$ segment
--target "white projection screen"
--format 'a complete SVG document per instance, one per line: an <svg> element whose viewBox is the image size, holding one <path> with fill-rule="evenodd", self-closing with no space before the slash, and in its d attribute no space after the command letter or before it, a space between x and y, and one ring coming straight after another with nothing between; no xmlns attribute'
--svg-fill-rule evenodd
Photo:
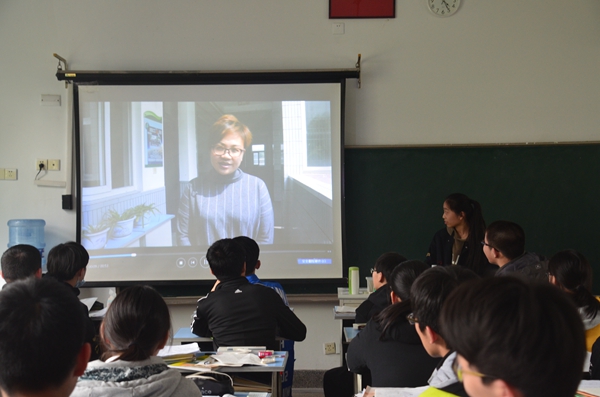
<svg viewBox="0 0 600 397"><path fill-rule="evenodd" d="M115 286L139 283L176 285L214 279L205 257L208 246L218 239L246 235L255 239L261 248L261 278L295 282L339 281L343 276L343 126L345 78L334 81L181 84L128 84L126 79L117 84L96 81L74 83L74 104L77 169L78 239L89 251L90 259L85 279L90 286ZM234 118L250 131L251 139L238 133L215 134L214 124L223 117L230 121Z"/></svg>

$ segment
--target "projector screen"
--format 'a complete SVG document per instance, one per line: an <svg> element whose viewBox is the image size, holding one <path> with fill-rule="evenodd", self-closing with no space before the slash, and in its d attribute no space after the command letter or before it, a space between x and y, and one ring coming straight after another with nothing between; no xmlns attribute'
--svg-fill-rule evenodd
<svg viewBox="0 0 600 397"><path fill-rule="evenodd" d="M173 284L199 280L214 280L205 257L208 246L218 239L246 235L256 240L261 248L261 279L338 279L342 278L343 246L342 220L343 194L342 190L343 106L344 80L337 82L293 84L132 85L74 84L76 137L78 142L78 238L91 254L85 278L89 284L101 286L140 282Z"/></svg>

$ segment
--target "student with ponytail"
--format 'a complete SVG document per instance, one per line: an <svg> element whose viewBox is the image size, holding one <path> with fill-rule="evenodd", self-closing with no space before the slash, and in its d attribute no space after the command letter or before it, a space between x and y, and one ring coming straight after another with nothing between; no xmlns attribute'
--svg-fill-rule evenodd
<svg viewBox="0 0 600 397"><path fill-rule="evenodd" d="M460 265L468 268L482 276L492 275L497 267L489 264L480 246L485 234L485 225L480 204L476 201L459 192L447 196L443 204L443 219L446 226L435 234L429 248L426 258L426 262L431 265Z"/></svg>
<svg viewBox="0 0 600 397"><path fill-rule="evenodd" d="M182 377L179 371L168 368L164 361L155 355L164 347L171 333L171 323L169 310L165 302L158 292L149 286L132 286L120 292L109 307L100 329L100 334L104 352L100 360L89 362L87 369L78 381L72 397L107 397L128 395L134 397L156 396L167 397L193 396L201 397L200 389L190 380Z"/></svg>
<svg viewBox="0 0 600 397"><path fill-rule="evenodd" d="M410 292L411 287L416 278L429 267L421 261L412 260L403 262L396 266L389 277L388 283L391 287L390 293L392 304L370 320L365 327L351 342L348 349L347 360L350 371L362 374L370 372L372 381L370 386L377 387L414 387L426 385L431 374L438 364L440 360L429 355L423 346L419 336L414 327L407 321L407 315L411 313Z"/></svg>
<svg viewBox="0 0 600 397"><path fill-rule="evenodd" d="M592 270L591 266L585 257L580 253L574 250L570 249L559 252L552 256L548 263L548 276L550 283L558 287L568 293L579 310L586 332L586 345L587 351L591 352L593 343L600 337L600 301L591 293L592 279Z"/></svg>

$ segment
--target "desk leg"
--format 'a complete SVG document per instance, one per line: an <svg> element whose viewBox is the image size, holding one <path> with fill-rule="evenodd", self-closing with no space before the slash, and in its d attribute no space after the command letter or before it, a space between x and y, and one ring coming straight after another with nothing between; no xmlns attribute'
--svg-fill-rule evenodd
<svg viewBox="0 0 600 397"><path fill-rule="evenodd" d="M355 394L357 394L361 392L363 388L362 383L362 375L360 374L354 373L354 390Z"/></svg>
<svg viewBox="0 0 600 397"><path fill-rule="evenodd" d="M272 374L271 387L271 393L272 397L282 397L282 384L281 373L279 372L273 372Z"/></svg>

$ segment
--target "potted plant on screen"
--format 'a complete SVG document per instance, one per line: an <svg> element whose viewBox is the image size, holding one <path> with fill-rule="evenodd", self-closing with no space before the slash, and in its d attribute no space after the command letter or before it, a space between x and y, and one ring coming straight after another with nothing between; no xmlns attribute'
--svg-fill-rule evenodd
<svg viewBox="0 0 600 397"><path fill-rule="evenodd" d="M127 210L131 214L135 216L134 227L137 229L143 229L151 214L152 215L160 212L154 203L149 204L145 203L144 204L140 204Z"/></svg>
<svg viewBox="0 0 600 397"><path fill-rule="evenodd" d="M133 225L135 216L128 211L126 211L121 214L117 211L111 208L105 215L104 220L111 228L111 234L113 238L120 238L125 237L131 234L133 230Z"/></svg>
<svg viewBox="0 0 600 397"><path fill-rule="evenodd" d="M88 225L84 228L82 238L82 244L85 248L89 250L98 249L102 249L106 245L108 238L108 234L110 230L110 226L103 222L100 223L95 225Z"/></svg>

